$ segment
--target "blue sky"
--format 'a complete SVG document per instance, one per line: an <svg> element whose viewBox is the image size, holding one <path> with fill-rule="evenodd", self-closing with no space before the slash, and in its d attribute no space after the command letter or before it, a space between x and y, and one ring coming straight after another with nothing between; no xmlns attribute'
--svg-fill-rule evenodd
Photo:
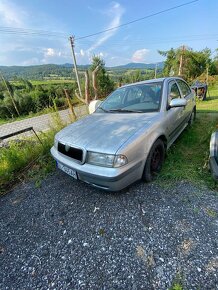
<svg viewBox="0 0 218 290"><path fill-rule="evenodd" d="M64 0L60 1L54 0L0 0L0 65L35 65L49 63L59 64L72 62L68 35L75 35L76 38L103 30L175 6L185 3L191 0L125 0L114 1L86 0ZM75 46L76 55L78 64L88 64L93 54L100 55L105 61L107 66L112 66L134 62L152 63L164 60L156 50L167 50L172 47L176 48L184 44L196 50L200 50L207 47L214 51L218 46L218 19L217 15L218 9L218 0L200 0L191 4L132 24L127 26L92 37L76 41ZM53 37L47 37L16 34L8 34L1 31L1 27L8 27L50 31L64 33L61 38L59 33Z"/></svg>

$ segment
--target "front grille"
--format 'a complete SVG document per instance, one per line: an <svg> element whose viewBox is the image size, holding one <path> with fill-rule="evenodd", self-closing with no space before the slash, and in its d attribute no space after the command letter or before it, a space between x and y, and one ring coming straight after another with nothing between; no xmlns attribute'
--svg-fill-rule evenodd
<svg viewBox="0 0 218 290"><path fill-rule="evenodd" d="M58 142L58 151L63 154L74 159L79 161L82 162L83 158L83 150L81 149L75 148Z"/></svg>

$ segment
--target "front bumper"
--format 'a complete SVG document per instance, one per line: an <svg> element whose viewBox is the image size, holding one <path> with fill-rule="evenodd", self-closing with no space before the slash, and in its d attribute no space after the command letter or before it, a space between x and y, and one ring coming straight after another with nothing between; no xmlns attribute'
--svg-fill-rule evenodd
<svg viewBox="0 0 218 290"><path fill-rule="evenodd" d="M90 184L95 187L110 191L118 191L126 187L137 180L141 178L143 170L143 163L142 161L130 163L122 167L118 168L112 168L102 167L85 163L86 164L79 164L73 161L72 158L68 157L57 151L55 147L51 147L51 153L54 159L59 162L76 171L78 176L78 179Z"/></svg>

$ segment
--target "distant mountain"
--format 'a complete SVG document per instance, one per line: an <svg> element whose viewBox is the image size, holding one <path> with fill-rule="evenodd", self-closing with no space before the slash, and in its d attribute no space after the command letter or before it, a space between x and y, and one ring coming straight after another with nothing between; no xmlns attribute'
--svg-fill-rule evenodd
<svg viewBox="0 0 218 290"><path fill-rule="evenodd" d="M3 74L6 79L10 80L18 78L21 78L33 80L40 80L52 78L73 78L74 74L72 69L74 65L67 63L59 65L55 64L36 65L30 66L0 66L0 70ZM129 64L112 67L106 67L106 70L115 71L119 71L131 69L154 69L156 64L152 63L148 64L140 63L127 63ZM88 69L90 67L90 63L86 65L78 65L78 69L83 71ZM164 64L163 62L157 63L159 69L162 69Z"/></svg>
<svg viewBox="0 0 218 290"><path fill-rule="evenodd" d="M123 65L112 67L109 69L154 69L156 65L157 64L157 67L160 69L162 69L164 65L164 62L158 62L158 63L152 63L148 64L142 63L130 63Z"/></svg>
<svg viewBox="0 0 218 290"><path fill-rule="evenodd" d="M66 64L60 65L59 66L67 68L71 68L71 70L74 66L75 65L68 63L64 63ZM88 69L90 66L90 64L86 64L88 65L77 65L78 67L79 68L83 70Z"/></svg>

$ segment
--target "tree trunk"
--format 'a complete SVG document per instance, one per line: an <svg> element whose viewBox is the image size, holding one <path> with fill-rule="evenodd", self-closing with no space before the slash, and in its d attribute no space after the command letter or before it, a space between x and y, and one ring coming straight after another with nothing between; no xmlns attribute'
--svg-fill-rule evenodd
<svg viewBox="0 0 218 290"><path fill-rule="evenodd" d="M89 79L89 75L87 69L85 72L85 103L88 104L90 103L90 92Z"/></svg>
<svg viewBox="0 0 218 290"><path fill-rule="evenodd" d="M94 92L95 98L94 96L95 101L98 97L98 95L97 82L96 77L97 73L100 68L100 65L98 65L92 73L92 79Z"/></svg>
<svg viewBox="0 0 218 290"><path fill-rule="evenodd" d="M75 95L79 101L80 100L82 103L86 104L84 99L80 98L79 94L77 90L75 90Z"/></svg>
<svg viewBox="0 0 218 290"><path fill-rule="evenodd" d="M71 101L70 97L68 93L67 89L64 89L64 93L65 93L69 108L73 116L74 120L78 119L77 118L72 104Z"/></svg>

